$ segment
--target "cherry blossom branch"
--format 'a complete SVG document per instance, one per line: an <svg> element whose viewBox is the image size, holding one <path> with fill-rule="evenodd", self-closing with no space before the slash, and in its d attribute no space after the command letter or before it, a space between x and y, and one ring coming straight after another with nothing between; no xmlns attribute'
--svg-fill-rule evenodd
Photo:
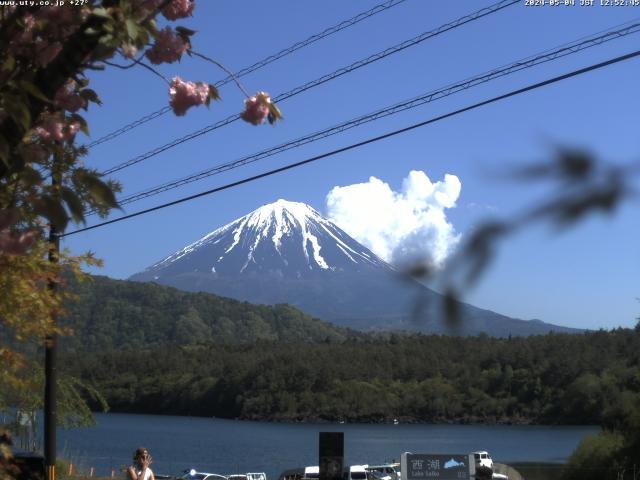
<svg viewBox="0 0 640 480"><path fill-rule="evenodd" d="M141 62L145 55L144 53L137 59L133 58L131 63L127 65L121 65L117 64L114 62L110 62L104 61L104 63L117 68L124 70L129 69L135 66Z"/></svg>
<svg viewBox="0 0 640 480"><path fill-rule="evenodd" d="M171 84L169 80L153 68L148 65L137 59L133 59L133 65L138 65L143 67L147 69L163 80L163 81L169 85ZM107 65L121 69L127 69L132 66L124 66L105 60L102 61Z"/></svg>
<svg viewBox="0 0 640 480"><path fill-rule="evenodd" d="M246 91L237 78L235 74L220 63L209 57L200 53L196 52L190 48L187 52L190 55L194 55L217 66L225 72L231 77L238 87L247 98L251 97Z"/></svg>

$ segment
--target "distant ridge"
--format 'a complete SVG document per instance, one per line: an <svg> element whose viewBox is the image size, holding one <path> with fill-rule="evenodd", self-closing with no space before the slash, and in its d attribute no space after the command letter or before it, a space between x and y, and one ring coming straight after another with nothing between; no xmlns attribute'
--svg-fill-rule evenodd
<svg viewBox="0 0 640 480"><path fill-rule="evenodd" d="M131 280L164 284L188 291L203 291L260 304L289 304L323 320L339 325L362 330L409 330L430 333L452 333L439 314L441 295L410 279L403 277L391 266L308 205L279 199L215 230L135 275L131 276ZM494 336L545 334L551 331L575 333L579 330L544 323L519 320L461 303L460 308L462 322L454 333L464 335L486 334Z"/></svg>
<svg viewBox="0 0 640 480"><path fill-rule="evenodd" d="M288 305L265 306L251 304L206 293L185 292L168 286L110 279L102 276L93 276L91 281L82 283L74 288L79 298L67 306L67 316L61 321L73 329L74 335L60 337L63 352L101 352L113 350L136 350L158 348L174 345L196 344L214 342L220 344L250 344L261 340L287 342L339 342L358 334L311 317Z"/></svg>

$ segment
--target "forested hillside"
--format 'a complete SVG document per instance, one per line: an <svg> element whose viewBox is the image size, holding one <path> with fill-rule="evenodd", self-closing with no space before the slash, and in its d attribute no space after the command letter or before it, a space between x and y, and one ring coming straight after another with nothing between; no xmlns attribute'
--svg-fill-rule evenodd
<svg viewBox="0 0 640 480"><path fill-rule="evenodd" d="M214 341L222 343L236 343L251 342L261 339L289 341L342 341L349 335L348 331L313 318L287 305L267 306L250 304L206 293L191 293L164 286L153 284L113 280L106 277L93 277L93 281L78 286L79 299L69 304L67 309L68 313L64 323L73 329L75 334L61 338L62 351L105 351L117 349L141 349L176 344L190 344Z"/></svg>
<svg viewBox="0 0 640 480"><path fill-rule="evenodd" d="M497 339L484 336L468 338L436 336L391 337L385 340L350 340L340 343L260 342L250 345L227 345L213 344L183 347L175 346L138 351L68 356L62 358L63 368L95 386L105 395L113 410L123 412L166 413L238 418L292 421L307 420L388 421L395 418L405 421L438 422L487 422L593 424L614 425L640 405L640 331L618 330L611 332L595 332L579 335L557 334L527 338Z"/></svg>

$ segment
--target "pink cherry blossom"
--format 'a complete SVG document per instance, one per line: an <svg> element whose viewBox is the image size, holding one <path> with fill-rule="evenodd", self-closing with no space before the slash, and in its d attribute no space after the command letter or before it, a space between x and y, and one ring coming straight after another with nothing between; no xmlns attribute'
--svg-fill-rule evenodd
<svg viewBox="0 0 640 480"><path fill-rule="evenodd" d="M41 41L41 48L37 51L35 59L37 64L38 64L42 67L46 67L49 63L55 59L62 49L62 44L59 42L55 42L43 45Z"/></svg>
<svg viewBox="0 0 640 480"><path fill-rule="evenodd" d="M18 32L11 41L10 44L13 48L26 46L32 42L36 18L32 14L28 13L22 19L24 25L23 29Z"/></svg>
<svg viewBox="0 0 640 480"><path fill-rule="evenodd" d="M73 18L73 9L69 8L42 8L36 11L36 15L38 19L46 20L48 22L53 25L59 26L62 24L66 24L72 22Z"/></svg>
<svg viewBox="0 0 640 480"><path fill-rule="evenodd" d="M44 31L49 39L54 38L58 40L64 40L77 30L81 22L78 22L78 13L82 14L87 9L62 8L45 6L37 11L35 15L38 20L44 20L46 23L44 27Z"/></svg>
<svg viewBox="0 0 640 480"><path fill-rule="evenodd" d="M37 237L37 231L32 230L21 233L13 233L8 230L0 230L0 252L11 255L23 255L33 243Z"/></svg>
<svg viewBox="0 0 640 480"><path fill-rule="evenodd" d="M162 10L162 14L169 20L173 21L182 18L186 17L191 16L195 6L195 1L191 0L172 0L171 3Z"/></svg>
<svg viewBox="0 0 640 480"><path fill-rule="evenodd" d="M34 129L34 133L44 141L47 142L56 141L60 142L72 140L80 129L80 125L76 122L67 125L65 123L54 118L49 118Z"/></svg>
<svg viewBox="0 0 640 480"><path fill-rule="evenodd" d="M172 63L180 59L182 55L188 48L188 46L180 36L176 35L170 27L166 27L159 32L151 49L147 50L146 55L152 64L168 63Z"/></svg>
<svg viewBox="0 0 640 480"><path fill-rule="evenodd" d="M265 92L258 92L253 96L245 99L245 110L241 113L240 117L247 122L253 125L258 125L264 122L265 118L269 115L269 105L271 102L269 94Z"/></svg>
<svg viewBox="0 0 640 480"><path fill-rule="evenodd" d="M190 107L204 104L207 100L209 96L209 86L203 83L185 82L179 77L174 77L169 88L170 105L177 116L183 116Z"/></svg>
<svg viewBox="0 0 640 480"><path fill-rule="evenodd" d="M19 215L14 210L0 210L0 253L17 255L25 253L28 248L33 244L37 236L37 232L33 230L20 232L15 232L11 230L18 223L20 219Z"/></svg>
<svg viewBox="0 0 640 480"><path fill-rule="evenodd" d="M54 99L55 105L60 108L71 112L75 112L78 110L87 106L87 100L77 94L77 84L73 79L69 79L57 92Z"/></svg>
<svg viewBox="0 0 640 480"><path fill-rule="evenodd" d="M134 14L141 16L145 16L150 14L157 10L163 2L163 0L134 0L133 5Z"/></svg>
<svg viewBox="0 0 640 480"><path fill-rule="evenodd" d="M130 59L134 58L138 51L138 49L134 45L127 43L122 46L121 49L123 57Z"/></svg>

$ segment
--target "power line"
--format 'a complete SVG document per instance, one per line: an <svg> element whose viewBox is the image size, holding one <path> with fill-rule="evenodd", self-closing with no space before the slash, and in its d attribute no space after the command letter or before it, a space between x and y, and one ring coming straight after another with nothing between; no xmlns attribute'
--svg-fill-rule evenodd
<svg viewBox="0 0 640 480"><path fill-rule="evenodd" d="M162 184L128 196L119 200L119 204L123 205L141 200L203 179L221 173L240 167L306 144L311 143L382 118L438 100L468 89L514 73L576 53L584 50L640 31L640 21L615 30L610 30L600 36L582 37L587 39L566 44L517 61L513 63L424 94L415 98L382 108L376 111L279 145L232 161L223 163L185 177Z"/></svg>
<svg viewBox="0 0 640 480"><path fill-rule="evenodd" d="M521 0L502 0L496 3L441 26L436 29L424 33L358 61L297 87L274 98L274 102L281 102L303 92L382 59L450 30L457 28L465 24L487 16L519 2ZM108 175L142 162L176 146L229 124L239 119L239 114L234 114L222 120L179 138L108 169L101 174Z"/></svg>
<svg viewBox="0 0 640 480"><path fill-rule="evenodd" d="M59 235L61 238L101 227L139 216L235 187L295 168L388 138L464 113L490 104L570 78L640 56L640 49L631 53L613 58L606 61L595 64L512 91L433 118L356 143L272 170L189 196L117 218L79 229Z"/></svg>
<svg viewBox="0 0 640 480"><path fill-rule="evenodd" d="M234 74L236 78L240 78L268 65L300 49L310 45L322 39L354 25L377 14L385 11L406 1L407 0L388 0L335 25L327 28L321 32L313 35L302 41L298 41L289 47L282 50L238 71ZM163 115L171 110L171 107L165 106L97 139L85 146L88 149L113 139L139 126ZM216 88L219 88L234 80L231 75L215 83Z"/></svg>

